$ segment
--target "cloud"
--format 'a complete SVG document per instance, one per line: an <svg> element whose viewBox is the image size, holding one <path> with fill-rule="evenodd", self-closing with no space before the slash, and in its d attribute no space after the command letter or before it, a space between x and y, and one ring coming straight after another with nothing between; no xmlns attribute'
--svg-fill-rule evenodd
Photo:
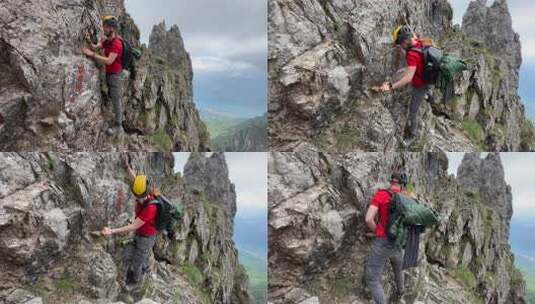
<svg viewBox="0 0 535 304"><path fill-rule="evenodd" d="M245 72L249 70L254 69L253 65L247 62L239 61L231 61L226 59L206 56L207 57L192 57L192 64L194 71L199 72L229 72L233 76L242 76Z"/></svg>
<svg viewBox="0 0 535 304"><path fill-rule="evenodd" d="M267 54L267 35L261 35L237 40L233 37L212 37L204 35L200 36L187 35L191 36L188 42L188 50L196 56L206 56L230 59L245 59L249 61L254 65L254 57L258 54ZM261 62L267 62L267 57L262 57ZM264 66L258 68L264 68Z"/></svg>
<svg viewBox="0 0 535 304"><path fill-rule="evenodd" d="M267 213L267 153L263 152L226 152L225 155L229 172L230 179L235 185L237 196L237 204L238 214L245 215L250 214ZM190 153L188 152L179 152L174 153L175 159L175 172L182 172Z"/></svg>
<svg viewBox="0 0 535 304"><path fill-rule="evenodd" d="M165 20L168 25L178 24L185 42L186 48L196 62L202 61L204 57L216 58L220 61L235 62L236 58L247 62L249 66L255 66L259 63L266 61L267 55L267 6L264 0L247 1L239 0L215 1L211 0L180 1L166 0L154 0L149 3L144 1L126 0L127 10L133 17L140 28L142 41L147 42L153 25ZM202 70L200 72L209 72L213 70Z"/></svg>
<svg viewBox="0 0 535 304"><path fill-rule="evenodd" d="M533 16L535 16L535 3L532 1L510 1L508 2L512 17L513 25L514 30L519 33L522 45L522 54L524 59L531 58L535 58L535 34L533 30Z"/></svg>
<svg viewBox="0 0 535 304"><path fill-rule="evenodd" d="M470 1L468 0L449 0L454 12L453 17L453 23L456 24L460 24L462 23L462 19L468 7L468 5Z"/></svg>

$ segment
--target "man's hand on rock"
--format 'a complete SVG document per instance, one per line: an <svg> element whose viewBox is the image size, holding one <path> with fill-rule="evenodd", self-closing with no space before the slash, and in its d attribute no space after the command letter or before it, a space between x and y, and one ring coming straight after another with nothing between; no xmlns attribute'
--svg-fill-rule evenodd
<svg viewBox="0 0 535 304"><path fill-rule="evenodd" d="M364 235L367 237L368 237L372 238L375 237L375 233L373 232L368 232Z"/></svg>
<svg viewBox="0 0 535 304"><path fill-rule="evenodd" d="M380 88L381 91L386 92L391 91L392 87L391 89L391 84L389 82L385 82L385 84L384 82Z"/></svg>
<svg viewBox="0 0 535 304"><path fill-rule="evenodd" d="M104 235L105 236L109 236L113 234L112 229L111 229L108 227L104 227L101 232L103 236Z"/></svg>
<svg viewBox="0 0 535 304"><path fill-rule="evenodd" d="M86 47L84 47L82 51L85 55L91 58L94 57L95 53L95 52Z"/></svg>
<svg viewBox="0 0 535 304"><path fill-rule="evenodd" d="M124 156L126 157L123 157L122 162L123 168L127 170L130 168L129 162L128 161L128 157Z"/></svg>

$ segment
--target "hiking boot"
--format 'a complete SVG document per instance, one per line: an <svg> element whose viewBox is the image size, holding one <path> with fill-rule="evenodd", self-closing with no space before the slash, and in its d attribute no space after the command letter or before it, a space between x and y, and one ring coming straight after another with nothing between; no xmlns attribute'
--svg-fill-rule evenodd
<svg viewBox="0 0 535 304"><path fill-rule="evenodd" d="M130 285L134 284L133 276L133 272L131 271L127 271L125 285Z"/></svg>
<svg viewBox="0 0 535 304"><path fill-rule="evenodd" d="M404 294L403 290L402 292L395 291L391 296L390 298L390 302L393 303L405 303L401 300Z"/></svg>
<svg viewBox="0 0 535 304"><path fill-rule="evenodd" d="M402 145L406 148L412 145L416 140L416 136L410 136L408 137L404 139L403 138Z"/></svg>
<svg viewBox="0 0 535 304"><path fill-rule="evenodd" d="M142 269L142 275L145 276L148 274L150 274L150 270L151 271L149 266L144 266Z"/></svg>
<svg viewBox="0 0 535 304"><path fill-rule="evenodd" d="M140 286L143 281L142 278L140 281L136 281L132 279L130 280L127 279L127 281L125 285L125 289L128 291L131 291L135 289L139 286Z"/></svg>
<svg viewBox="0 0 535 304"><path fill-rule="evenodd" d="M138 283L129 283L131 284L127 284L126 283L125 288L128 292L130 292L136 288L137 284Z"/></svg>
<svg viewBox="0 0 535 304"><path fill-rule="evenodd" d="M431 104L432 105L436 104L436 100L433 94L428 94L426 98L427 102Z"/></svg>
<svg viewBox="0 0 535 304"><path fill-rule="evenodd" d="M117 127L109 128L106 130L106 134L109 136L120 136L124 134L124 130L122 126L115 126Z"/></svg>

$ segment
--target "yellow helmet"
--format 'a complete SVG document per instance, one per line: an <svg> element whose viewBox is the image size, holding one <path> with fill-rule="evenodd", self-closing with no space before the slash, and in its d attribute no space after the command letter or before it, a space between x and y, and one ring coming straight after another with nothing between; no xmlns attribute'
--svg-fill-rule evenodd
<svg viewBox="0 0 535 304"><path fill-rule="evenodd" d="M149 193L150 189L149 181L146 175L137 175L133 181L131 189L133 194L137 197L143 197L147 195Z"/></svg>
<svg viewBox="0 0 535 304"><path fill-rule="evenodd" d="M107 25L112 27L117 28L118 22L117 18L115 16L111 15L104 15L106 16L102 16L101 19L104 25Z"/></svg>
<svg viewBox="0 0 535 304"><path fill-rule="evenodd" d="M399 44L402 42L400 38L404 39L413 36L413 32L411 27L408 25L403 25L396 27L391 34L392 38L392 40L395 44Z"/></svg>

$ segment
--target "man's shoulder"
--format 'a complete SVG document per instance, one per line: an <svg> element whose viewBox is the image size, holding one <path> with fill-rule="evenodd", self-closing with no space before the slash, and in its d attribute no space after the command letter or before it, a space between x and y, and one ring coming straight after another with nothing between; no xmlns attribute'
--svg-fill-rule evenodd
<svg viewBox="0 0 535 304"><path fill-rule="evenodd" d="M423 56L423 50L420 48L416 48L416 47L408 50L406 54L407 57L419 57Z"/></svg>
<svg viewBox="0 0 535 304"><path fill-rule="evenodd" d="M118 37L117 37L112 40L104 40L102 43L103 47L106 48L122 48L122 42L120 38Z"/></svg>
<svg viewBox="0 0 535 304"><path fill-rule="evenodd" d="M391 195L388 189L381 189L377 190L374 196L377 199L382 199L380 200L389 199Z"/></svg>
<svg viewBox="0 0 535 304"><path fill-rule="evenodd" d="M116 47L118 47L122 48L122 39L121 37L117 37L112 40L112 44Z"/></svg>

